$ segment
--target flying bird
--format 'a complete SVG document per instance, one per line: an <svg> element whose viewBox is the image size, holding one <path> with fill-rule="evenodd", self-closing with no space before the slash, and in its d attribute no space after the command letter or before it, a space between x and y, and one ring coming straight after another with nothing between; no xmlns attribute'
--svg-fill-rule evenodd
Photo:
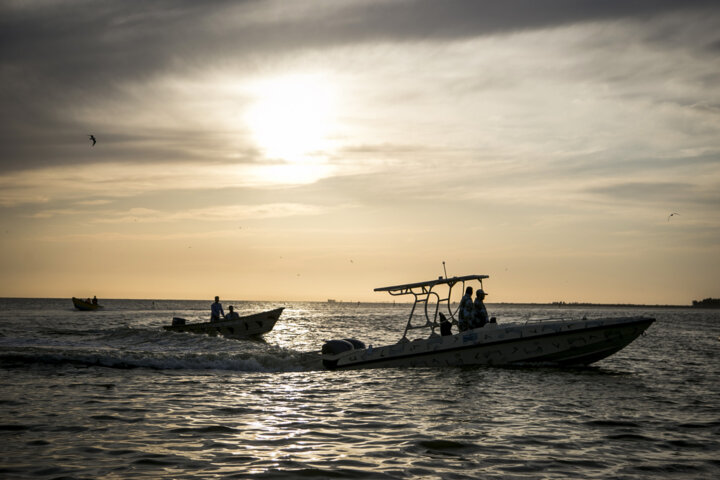
<svg viewBox="0 0 720 480"><path fill-rule="evenodd" d="M679 217L679 213L673 212L668 216L667 220L669 223L670 217L671 217L675 215L678 215Z"/></svg>
<svg viewBox="0 0 720 480"><path fill-rule="evenodd" d="M95 139L94 135L91 134L89 135L88 136L92 142L92 146L95 146L96 142L96 137Z"/></svg>

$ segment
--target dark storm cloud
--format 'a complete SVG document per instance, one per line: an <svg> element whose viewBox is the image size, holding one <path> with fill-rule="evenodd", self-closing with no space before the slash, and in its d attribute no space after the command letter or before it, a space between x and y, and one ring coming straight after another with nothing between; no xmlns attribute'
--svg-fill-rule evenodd
<svg viewBox="0 0 720 480"><path fill-rule="evenodd" d="M0 8L0 58L5 67L19 66L52 76L48 79L62 84L71 80L83 87L97 81L111 82L119 76L146 74L185 62L209 62L218 55L238 56L260 52L331 46L357 42L447 39L455 39L511 31L558 26L571 23L626 18L649 18L662 13L685 10L712 9L720 11L717 2L704 0L674 1L584 1L572 0L484 2L463 0L392 2L329 8L333 4L310 3L311 14L292 17L278 13L263 21L244 21L251 12L264 8L265 2L255 1L236 2L215 0L203 2L190 1L118 2L60 2L36 7ZM237 27L227 20L237 18Z"/></svg>
<svg viewBox="0 0 720 480"><path fill-rule="evenodd" d="M4 63L23 65L38 63L34 67L41 72L54 74L53 79L75 78L81 80L94 77L110 79L116 74L161 69L176 56L180 56L193 41L194 29L207 11L206 3L196 2L185 4L181 2L60 2L37 8L23 7L3 12L0 31L1 57ZM209 30L205 35L213 34ZM220 9L220 2L215 2Z"/></svg>
<svg viewBox="0 0 720 480"><path fill-rule="evenodd" d="M189 1L128 1L6 2L0 5L0 114L0 170L81 160L80 153L61 150L64 144L77 142L71 135L91 133L73 113L79 106L92 110L93 105L126 95L121 88L128 82L142 82L162 72L172 71L180 75L213 66L217 62L244 64L273 55L290 55L293 51L374 42L445 41L499 33L566 25L575 23L629 18L644 19L679 11L720 10L716 1L643 1L513 0L504 2L447 0L440 2L433 0L375 3L310 2L301 14L287 14L287 3L270 4L256 0L242 2L219 0L199 2ZM717 53L718 38L709 38L702 45ZM672 36L673 32L658 31L654 42ZM293 9L305 8L292 2Z"/></svg>
<svg viewBox="0 0 720 480"><path fill-rule="evenodd" d="M365 35L378 36L393 39L444 38L458 38L520 30L553 27L572 23L629 18L648 18L665 12L708 8L718 9L717 2L703 0L679 2L673 0L657 1L597 1L555 0L539 2L532 0L512 0L503 2L485 1L451 0L440 2L432 0L419 0L407 3L395 2L367 7L359 18L360 21L342 25L359 36Z"/></svg>

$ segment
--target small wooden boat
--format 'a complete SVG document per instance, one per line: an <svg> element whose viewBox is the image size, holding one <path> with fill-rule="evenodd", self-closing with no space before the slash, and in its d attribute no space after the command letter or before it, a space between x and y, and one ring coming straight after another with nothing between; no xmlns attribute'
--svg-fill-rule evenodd
<svg viewBox="0 0 720 480"><path fill-rule="evenodd" d="M95 311L104 307L96 303L89 302L72 296L72 300L75 308L82 311Z"/></svg>
<svg viewBox="0 0 720 480"><path fill-rule="evenodd" d="M247 315L234 320L222 320L213 322L191 323L186 323L185 318L174 317L171 325L162 326L166 330L180 332L184 332L213 335L222 335L229 338L240 338L258 336L271 331L285 307L281 307L273 310Z"/></svg>

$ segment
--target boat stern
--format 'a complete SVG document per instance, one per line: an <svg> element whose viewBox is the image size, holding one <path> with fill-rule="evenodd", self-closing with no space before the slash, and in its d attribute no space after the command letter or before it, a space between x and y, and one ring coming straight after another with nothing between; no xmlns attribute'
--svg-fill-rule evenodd
<svg viewBox="0 0 720 480"><path fill-rule="evenodd" d="M346 356L351 353L359 350L363 350L366 348L364 342L354 339L343 339L339 340L329 340L324 343L321 350L322 360L323 366L328 369L336 369L341 358Z"/></svg>

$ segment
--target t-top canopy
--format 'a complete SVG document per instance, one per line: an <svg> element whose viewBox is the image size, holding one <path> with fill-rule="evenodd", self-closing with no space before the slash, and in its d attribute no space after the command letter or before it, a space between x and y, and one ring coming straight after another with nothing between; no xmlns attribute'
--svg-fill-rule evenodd
<svg viewBox="0 0 720 480"><path fill-rule="evenodd" d="M490 277L487 275L467 275L469 276L453 277L439 277L438 279L427 281L401 285L375 288L374 291L379 292L390 292L398 290L403 290L424 287L430 287L443 284L455 285L455 283L476 280L480 281Z"/></svg>

